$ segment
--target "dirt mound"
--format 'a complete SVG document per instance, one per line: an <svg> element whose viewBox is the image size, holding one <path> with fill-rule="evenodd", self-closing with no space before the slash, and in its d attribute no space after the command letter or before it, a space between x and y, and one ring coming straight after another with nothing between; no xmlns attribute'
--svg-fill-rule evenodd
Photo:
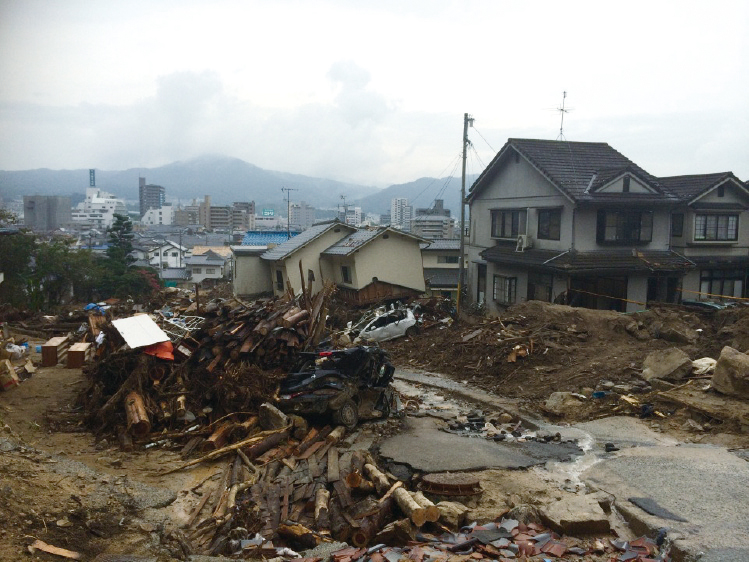
<svg viewBox="0 0 749 562"><path fill-rule="evenodd" d="M715 331L711 317L687 311L679 307L656 308L634 314L578 308L535 301L530 301L509 308L500 318L484 319L475 326L462 322L449 327L435 327L414 338L398 340L384 344L396 363L404 367L418 368L443 373L494 393L528 401L531 407L538 406L554 391L582 392L598 388L602 382L630 385L635 389L643 387L640 375L643 358L651 351L668 347L683 347L693 359L709 348L716 347L713 343Z"/></svg>

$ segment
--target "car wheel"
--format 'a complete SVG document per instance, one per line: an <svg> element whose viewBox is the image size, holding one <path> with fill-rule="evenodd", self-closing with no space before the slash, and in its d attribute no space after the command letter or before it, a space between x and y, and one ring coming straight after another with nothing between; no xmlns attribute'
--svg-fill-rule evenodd
<svg viewBox="0 0 749 562"><path fill-rule="evenodd" d="M406 330L405 335L408 337L412 337L418 334L420 332L419 331L418 327L414 325L410 327Z"/></svg>
<svg viewBox="0 0 749 562"><path fill-rule="evenodd" d="M346 400L339 409L333 412L333 419L335 423L342 425L350 429L356 426L358 422L358 408L353 400Z"/></svg>

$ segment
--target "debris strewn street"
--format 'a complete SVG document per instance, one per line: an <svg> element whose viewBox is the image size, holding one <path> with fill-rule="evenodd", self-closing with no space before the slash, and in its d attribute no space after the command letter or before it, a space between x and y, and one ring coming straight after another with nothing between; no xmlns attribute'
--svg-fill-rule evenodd
<svg viewBox="0 0 749 562"><path fill-rule="evenodd" d="M323 291L245 302L228 297L170 291L137 313L130 302L91 303L59 316L41 317L5 310L0 417L3 421L0 514L8 523L0 532L0 548L12 561L28 554L45 559L115 560L104 555L130 555L129 560L193 559L197 556L341 561L579 559L591 561L680 559L701 550L749 548L742 540L721 537L721 525L699 514L690 498L678 498L680 486L697 486L708 457L730 470L738 490L749 476L739 453L746 450L747 401L741 351L749 310L737 309L708 313L671 306L628 315L528 301L496 318L466 317L456 321L439 298L419 303L404 334L370 351L340 337L342 327L358 313L335 301L332 285ZM724 491L710 495L741 513L742 499Z"/></svg>

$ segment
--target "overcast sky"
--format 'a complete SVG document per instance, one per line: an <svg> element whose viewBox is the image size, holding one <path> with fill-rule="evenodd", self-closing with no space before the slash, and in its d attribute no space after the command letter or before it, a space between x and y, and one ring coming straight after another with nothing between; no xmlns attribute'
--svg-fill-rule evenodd
<svg viewBox="0 0 749 562"><path fill-rule="evenodd" d="M512 2L495 0L356 0L74 1L0 0L0 169L152 167L209 153L238 157L260 167L382 187L451 172L460 152L464 111L475 117L468 171L478 174L509 137L556 139L559 133L562 92L568 91L564 136L571 141L605 141L654 175L659 176L730 171L749 181L749 1Z"/></svg>

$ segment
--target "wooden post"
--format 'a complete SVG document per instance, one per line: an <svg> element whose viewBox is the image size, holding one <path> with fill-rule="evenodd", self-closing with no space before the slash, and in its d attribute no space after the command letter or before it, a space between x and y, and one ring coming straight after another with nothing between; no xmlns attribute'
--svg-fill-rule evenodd
<svg viewBox="0 0 749 562"><path fill-rule="evenodd" d="M150 432L151 426L148 414L142 396L133 390L127 396L125 400L125 404L128 426L128 430L137 436L144 436Z"/></svg>
<svg viewBox="0 0 749 562"><path fill-rule="evenodd" d="M314 514L315 526L318 532L325 534L330 534L330 520L328 503L329 505L330 493L325 487L319 487L315 495Z"/></svg>
<svg viewBox="0 0 749 562"><path fill-rule="evenodd" d="M418 527L420 527L427 521L426 514L426 509L421 507L404 488L400 487L395 490L392 495L402 512L409 517L414 524Z"/></svg>

